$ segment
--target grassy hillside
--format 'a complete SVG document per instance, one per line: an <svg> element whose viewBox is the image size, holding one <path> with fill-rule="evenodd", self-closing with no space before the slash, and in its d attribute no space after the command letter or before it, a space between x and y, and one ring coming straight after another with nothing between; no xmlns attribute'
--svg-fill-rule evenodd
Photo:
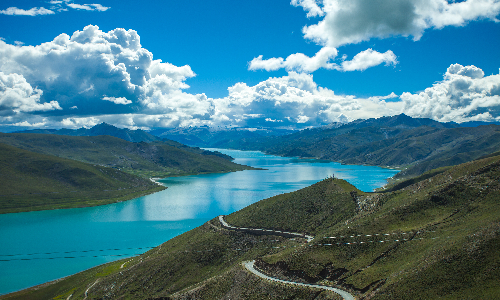
<svg viewBox="0 0 500 300"><path fill-rule="evenodd" d="M180 144L172 141L151 143L132 143L119 138L108 136L83 137L46 134L18 133L0 133L0 142L34 152L66 158L88 163L115 168L125 172L147 178L152 177L160 177L177 176L191 174L223 172L251 169L251 167L239 165L232 162L230 157L217 153L189 147Z"/></svg>
<svg viewBox="0 0 500 300"><path fill-rule="evenodd" d="M364 299L494 299L500 294L500 254L497 250L500 244L500 155L434 172L429 176L384 193L363 193L343 180L327 179L297 192L281 195L263 200L226 217L228 223L245 227L283 229L312 234L316 237L311 243L274 236L260 236L223 229L216 219L171 240L141 256L101 266L44 286L1 297L3 299L65 299L72 294L72 299L83 299L87 290L88 298L163 299L338 299L337 295L308 288L296 287L264 281L256 278L241 267L241 261L257 259L257 266L269 275L293 281L313 282L340 287Z"/></svg>
<svg viewBox="0 0 500 300"><path fill-rule="evenodd" d="M180 130L164 135L175 139L209 147L229 148L247 150L259 150L271 154L283 156L313 157L350 164L385 166L401 169L395 178L407 178L417 176L427 171L440 167L457 165L495 152L500 149L500 126L492 124L473 127L462 127L455 123L441 123L427 118L413 118L403 114L395 116L374 119L358 120L347 124L307 129L289 134L269 137L258 131L253 132L235 131L211 131L202 128L198 129Z"/></svg>
<svg viewBox="0 0 500 300"><path fill-rule="evenodd" d="M0 143L0 213L5 213L48 209L78 207L101 205L135 198L145 194L151 193L165 189L147 179L140 178L115 169L88 164L72 160L31 152Z"/></svg>
<svg viewBox="0 0 500 300"><path fill-rule="evenodd" d="M407 128L380 126L373 126L349 129L341 127L334 130L319 130L301 133L294 136L277 138L268 145L260 149L271 154L290 156L313 157L341 162L347 164L360 164L397 167L403 170L395 176L400 178L415 176L436 168L455 165L469 161L497 151L500 147L500 126L495 125L467 128L439 128L424 126L413 128Z"/></svg>
<svg viewBox="0 0 500 300"><path fill-rule="evenodd" d="M61 129L57 130L53 129L38 129L22 131L20 132L25 133L30 133L53 134L61 135L78 136L92 136L107 135L117 137L125 140L131 142L145 142L160 141L161 139L146 132L140 129L136 130L132 130L125 128L122 129L106 123L102 123L88 129L84 128L76 129L77 130L69 129Z"/></svg>
<svg viewBox="0 0 500 300"><path fill-rule="evenodd" d="M313 231L316 236L313 246L289 253L283 252L261 258L261 268L291 278L324 282L350 289L363 297L377 299L492 299L500 293L500 286L497 280L500 274L500 253L496 250L500 243L500 201L500 157L496 156L451 168L437 175L393 192L356 195L357 213L348 215L340 222L325 221ZM236 224L248 223L259 214L259 207L249 207L250 211L244 210L226 218ZM302 214L301 209L297 212L290 210L285 214L266 215L268 226L279 225L283 220ZM306 222L290 228L294 230L308 230ZM295 207L303 205L298 201L292 201L289 205ZM314 214L310 220L318 218L319 214Z"/></svg>

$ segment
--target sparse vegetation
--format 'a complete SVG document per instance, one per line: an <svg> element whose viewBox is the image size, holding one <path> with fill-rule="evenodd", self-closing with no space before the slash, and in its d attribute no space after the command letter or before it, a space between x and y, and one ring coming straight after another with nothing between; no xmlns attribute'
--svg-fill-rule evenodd
<svg viewBox="0 0 500 300"><path fill-rule="evenodd" d="M294 157L317 158L350 164L370 165L395 168L402 170L394 178L406 179L417 176L433 169L461 164L497 152L500 147L500 125L486 125L475 127L462 127L455 123L441 123L427 118L413 118L402 114L397 116L354 121L350 123L332 127L328 126L302 130L294 133L272 136L264 132L224 131L213 132L207 129L200 128L185 130L173 130L163 135L191 145L248 150L257 150L276 155Z"/></svg>
<svg viewBox="0 0 500 300"><path fill-rule="evenodd" d="M287 280L318 283L340 287L364 299L491 299L500 293L500 254L497 250L500 245L500 155L441 170L434 171L419 179L404 183L388 192L376 193L363 193L343 180L329 178L296 192L277 196L263 200L226 217L226 222L238 226L305 232L315 235L313 242L305 243L303 239L291 239L269 235L262 236L223 229L216 218L197 228L179 236L140 256L97 267L62 280L0 297L4 299L48 299L72 293L72 299L82 299L88 288L88 299L120 298L125 299L253 299L269 297L276 299L338 299L337 295L303 287L295 287L273 283L254 277L241 267L241 262L256 259L258 267L269 275ZM118 266L128 261L123 269Z"/></svg>
<svg viewBox="0 0 500 300"><path fill-rule="evenodd" d="M93 137L56 135L50 134L14 133L6 134L0 133L0 142L19 148L43 154L52 155L75 160L95 165L110 167L145 178L156 177L162 178L167 177L205 173L228 172L249 169L253 168L233 163L231 157L197 148L188 147L175 142L133 143L119 138L108 136L91 136Z"/></svg>
<svg viewBox="0 0 500 300"><path fill-rule="evenodd" d="M6 213L49 209L70 208L101 205L128 200L147 194L166 189L147 179L137 177L112 168L92 165L72 160L31 152L0 143L0 213Z"/></svg>

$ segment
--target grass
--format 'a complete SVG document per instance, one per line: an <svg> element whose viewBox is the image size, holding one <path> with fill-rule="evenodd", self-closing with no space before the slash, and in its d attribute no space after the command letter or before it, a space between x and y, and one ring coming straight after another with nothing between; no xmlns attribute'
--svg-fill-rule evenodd
<svg viewBox="0 0 500 300"><path fill-rule="evenodd" d="M7 213L40 210L81 207L101 205L128 200L165 189L147 179L137 177L112 168L92 165L76 161L32 152L20 149L0 143L0 213Z"/></svg>
<svg viewBox="0 0 500 300"><path fill-rule="evenodd" d="M173 295L171 299L185 299L189 296L189 299L206 299L206 300L231 298L232 299L246 299L250 300L271 299L339 299L343 298L332 292L287 285L280 283L265 281L260 279L252 274L249 274L243 267L238 265L223 274L210 279L196 287Z"/></svg>
<svg viewBox="0 0 500 300"><path fill-rule="evenodd" d="M233 163L230 157L223 154L185 146L174 142L134 143L110 136L83 137L79 136L66 136L47 134L17 133L0 133L0 213L8 213L52 209L83 207L108 204L128 200L159 191L166 188L150 182L149 178L161 178L176 176L237 171L254 168Z"/></svg>
<svg viewBox="0 0 500 300"><path fill-rule="evenodd" d="M336 282L361 291L373 283L382 280L386 283L378 292L381 299L398 299L425 299L443 297L452 299L467 295L472 299L483 299L479 295L491 295L500 291L500 286L494 284L499 274L499 253L494 250L498 242L500 230L498 226L500 208L498 202L500 156L459 166L439 174L432 178L432 185L427 182L415 185L408 185L405 190L383 195L388 198L378 210L364 212L364 216L355 219L348 228L333 226L320 234L327 236L345 236L361 234L387 233L391 234L406 231L421 231L407 242L395 242L393 237L389 242L359 245L362 239L358 238L358 244L332 247L311 247L290 255L268 256L263 259L270 264L285 263L290 270L302 270L310 277L322 278L321 273L328 264L350 270L340 278L336 278ZM483 289L480 282L485 282L491 289ZM396 239L402 238L400 233ZM480 290L479 294L472 296Z"/></svg>
<svg viewBox="0 0 500 300"><path fill-rule="evenodd" d="M75 160L85 163L113 168L144 178L176 176L190 174L225 172L253 169L250 167L233 163L228 156L217 153L189 147L174 142L136 143L129 142L119 138L108 136L68 136L48 134L17 133L0 133L0 142L19 148L37 153Z"/></svg>
<svg viewBox="0 0 500 300"><path fill-rule="evenodd" d="M464 164L442 171L436 171L434 176L406 184L400 189L382 193L362 193L343 180L328 179L299 191L263 200L226 217L228 223L239 226L297 231L314 234L316 238L310 243L273 236L259 236L222 229L217 219L179 236L144 254L129 261L123 269L119 268L126 260L97 267L43 287L0 297L2 299L48 299L73 292L73 297L82 299L86 288L95 283L89 294L89 298L158 299L223 299L335 299L336 295L307 288L300 288L268 282L255 277L241 268L241 261L257 259L260 268L272 276L288 280L324 283L343 288L358 296L373 299L494 299L500 292L500 252L500 157L496 156Z"/></svg>

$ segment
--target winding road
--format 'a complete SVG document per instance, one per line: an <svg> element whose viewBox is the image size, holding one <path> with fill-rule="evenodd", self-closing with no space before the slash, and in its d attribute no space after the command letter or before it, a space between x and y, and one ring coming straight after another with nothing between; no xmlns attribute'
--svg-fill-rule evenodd
<svg viewBox="0 0 500 300"><path fill-rule="evenodd" d="M261 278L277 282L293 285L316 288L321 289L332 291L340 295L346 300L355 300L355 297L346 291L337 288L326 286L288 281L283 280L271 277L266 275L255 269L254 264L255 260L251 261L247 261L242 263L245 268L252 273L257 276ZM260 235L275 235L287 237L291 237L295 238L297 237L306 238L307 242L311 242L314 238L313 236L305 235L305 234L289 232L277 231L266 229L255 229L251 228L235 227L230 225L224 220L224 216L220 215L219 220L222 226L227 229L231 230L247 232Z"/></svg>
<svg viewBox="0 0 500 300"><path fill-rule="evenodd" d="M295 282L287 281L271 277L266 275L255 269L254 265L255 261L255 260L251 261L243 262L244 267L255 275L264 279L287 284L302 286L315 288L327 290L332 291L338 294L344 298L346 300L356 300L354 299L356 298L346 291L341 290L333 287L310 284Z"/></svg>
<svg viewBox="0 0 500 300"><path fill-rule="evenodd" d="M307 240L307 242L311 242L314 238L315 237L311 236L305 234L289 232L282 231L278 231L266 229L245 228L243 227L235 227L230 225L224 220L223 215L220 215L219 218L220 222L224 228L231 230L247 232L259 235L274 235L286 237L291 238L298 238L296 237L308 239Z"/></svg>

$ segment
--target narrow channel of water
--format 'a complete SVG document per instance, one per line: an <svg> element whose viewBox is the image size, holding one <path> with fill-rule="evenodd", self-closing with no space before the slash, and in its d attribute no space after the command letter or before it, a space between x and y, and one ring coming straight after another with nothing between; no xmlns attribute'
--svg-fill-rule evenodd
<svg viewBox="0 0 500 300"><path fill-rule="evenodd" d="M169 188L158 193L120 203L97 207L46 211L0 215L0 295L73 274L100 264L140 254L180 234L196 227L221 214L229 214L255 202L278 194L290 192L308 186L334 174L339 178L345 179L363 191L370 191L385 184L386 179L395 175L397 171L377 167L345 165L323 161L288 158L266 155L261 152L213 149L232 156L237 163L263 168L268 170L253 170L222 174L214 174L169 178L160 181Z"/></svg>

